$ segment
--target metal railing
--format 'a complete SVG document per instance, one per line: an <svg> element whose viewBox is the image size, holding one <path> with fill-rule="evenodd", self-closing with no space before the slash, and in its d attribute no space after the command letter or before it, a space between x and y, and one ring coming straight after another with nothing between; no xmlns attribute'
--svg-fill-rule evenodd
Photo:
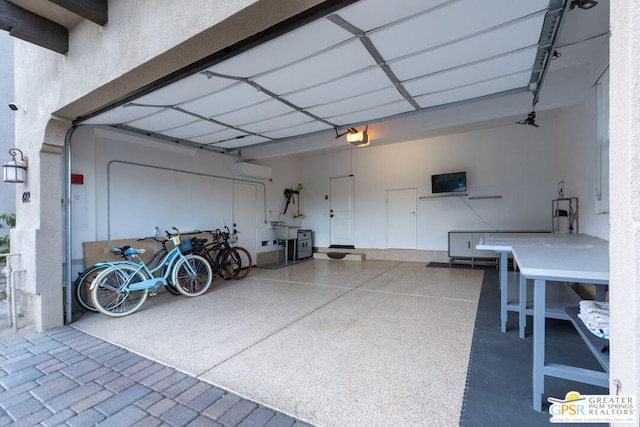
<svg viewBox="0 0 640 427"><path fill-rule="evenodd" d="M20 256L22 255L18 253L6 253L1 256L6 257L7 265L2 270L2 274L7 278L6 289L8 308L8 326L13 328L15 332L17 329L17 308L15 282L14 278L16 273L25 272L27 271L24 269L13 269L11 265L11 257Z"/></svg>

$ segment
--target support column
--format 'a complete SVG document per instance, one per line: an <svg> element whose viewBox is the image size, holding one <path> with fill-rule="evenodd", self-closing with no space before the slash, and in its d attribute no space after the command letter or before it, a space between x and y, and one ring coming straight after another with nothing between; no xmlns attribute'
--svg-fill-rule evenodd
<svg viewBox="0 0 640 427"><path fill-rule="evenodd" d="M29 155L29 166L27 172L27 182L16 187L16 227L11 232L11 251L22 254L12 268L25 271L16 275L15 285L22 302L22 314L40 331L63 325L63 249L64 245L62 216L63 208L63 173L64 159L63 155L64 139L69 124L59 121L51 120L45 130L45 142L41 143L37 153L34 146L24 149Z"/></svg>
<svg viewBox="0 0 640 427"><path fill-rule="evenodd" d="M640 178L637 172L640 168L640 61L640 5L637 0L620 0L611 2L610 24L611 28L610 45L610 183L610 283L609 292L611 308L610 331L611 354L610 393L640 397ZM616 427L636 424L614 423Z"/></svg>

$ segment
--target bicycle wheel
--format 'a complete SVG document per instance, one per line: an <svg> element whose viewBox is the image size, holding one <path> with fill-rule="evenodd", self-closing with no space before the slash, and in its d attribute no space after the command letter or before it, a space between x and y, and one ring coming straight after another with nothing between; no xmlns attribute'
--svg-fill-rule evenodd
<svg viewBox="0 0 640 427"><path fill-rule="evenodd" d="M163 262L168 252L165 246L163 244L162 248L154 253L151 259L146 262L147 265L153 265L153 269L157 268L159 264ZM182 295L170 282L170 278L167 278L167 283L166 287L167 291L173 295ZM164 277L167 267L165 263L155 277Z"/></svg>
<svg viewBox="0 0 640 427"><path fill-rule="evenodd" d="M170 294L178 296L183 294L171 283L171 278L167 276L167 283L165 287ZM161 270L161 271L159 276L163 278L166 270L166 264Z"/></svg>
<svg viewBox="0 0 640 427"><path fill-rule="evenodd" d="M139 309L146 299L148 294L148 289L141 290L129 291L123 289L124 285L130 283L135 283L147 280L146 275L130 265L120 265L107 268L97 276L91 286L91 294L94 306L102 313L114 317L121 317L132 313Z"/></svg>
<svg viewBox="0 0 640 427"><path fill-rule="evenodd" d="M178 289L177 287L167 281L166 290L173 295L180 296L178 295L182 295L182 294Z"/></svg>
<svg viewBox="0 0 640 427"><path fill-rule="evenodd" d="M228 277L224 267L224 255L227 253L224 251L218 250L215 255L214 269L216 273L217 273L219 277L225 280L231 280L231 277Z"/></svg>
<svg viewBox="0 0 640 427"><path fill-rule="evenodd" d="M193 297L201 295L206 292L213 280L213 273L210 265L203 256L189 254L178 260L173 269L172 277L174 286L185 296Z"/></svg>
<svg viewBox="0 0 640 427"><path fill-rule="evenodd" d="M97 312L98 311L93 304L91 297L91 293L90 286L93 281L98 275L99 273L108 268L108 265L93 265L80 273L74 284L74 291L73 293L76 301L80 307L88 311Z"/></svg>
<svg viewBox="0 0 640 427"><path fill-rule="evenodd" d="M237 280L247 277L252 267L252 260L251 255L248 250L242 247L233 247L225 253L224 260L224 268L228 277Z"/></svg>

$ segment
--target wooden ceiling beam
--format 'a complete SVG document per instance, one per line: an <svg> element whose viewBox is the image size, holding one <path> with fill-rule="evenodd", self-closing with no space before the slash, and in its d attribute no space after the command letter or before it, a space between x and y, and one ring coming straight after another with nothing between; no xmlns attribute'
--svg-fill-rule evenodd
<svg viewBox="0 0 640 427"><path fill-rule="evenodd" d="M76 14L101 26L104 26L108 21L108 4L107 0L49 0L50 2L55 4Z"/></svg>
<svg viewBox="0 0 640 427"><path fill-rule="evenodd" d="M64 54L68 52L68 30L64 27L56 23L34 13L20 7L5 0L0 0L0 29L8 31L10 35L59 53Z"/></svg>

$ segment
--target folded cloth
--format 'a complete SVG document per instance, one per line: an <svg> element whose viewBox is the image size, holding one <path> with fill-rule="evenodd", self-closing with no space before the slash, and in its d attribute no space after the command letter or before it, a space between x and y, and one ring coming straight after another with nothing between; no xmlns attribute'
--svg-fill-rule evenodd
<svg viewBox="0 0 640 427"><path fill-rule="evenodd" d="M609 313L609 302L604 302L589 300L583 300L579 302L580 311L583 312L597 313L608 317Z"/></svg>
<svg viewBox="0 0 640 427"><path fill-rule="evenodd" d="M589 331L600 338L609 339L609 303L589 300L584 300L579 302L580 311L578 316L583 322Z"/></svg>
<svg viewBox="0 0 640 427"><path fill-rule="evenodd" d="M606 325L600 324L595 324L591 323L583 318L582 314L578 314L578 317L582 319L583 322L589 331L600 338L609 339L609 328L607 323Z"/></svg>

